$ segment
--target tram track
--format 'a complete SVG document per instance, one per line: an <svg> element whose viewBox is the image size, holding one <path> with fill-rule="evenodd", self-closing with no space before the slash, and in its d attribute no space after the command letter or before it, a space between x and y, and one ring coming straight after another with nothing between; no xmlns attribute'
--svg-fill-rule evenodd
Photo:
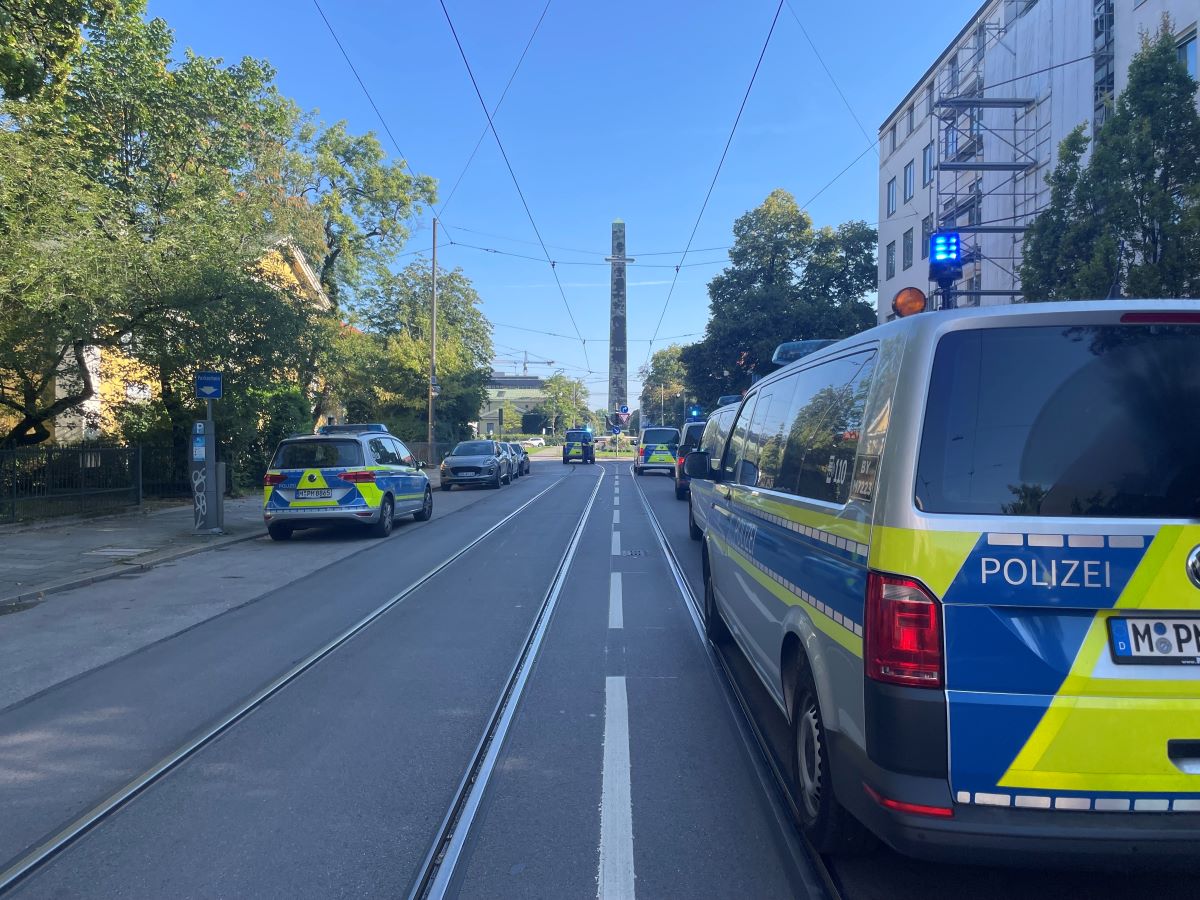
<svg viewBox="0 0 1200 900"><path fill-rule="evenodd" d="M822 857L793 825L798 814L786 775L778 763L766 737L756 722L749 704L721 651L710 643L705 633L702 608L691 587L680 563L638 479L633 477L634 484L656 540L665 558L673 579L715 675L764 792L768 796L780 830L793 856L797 870L803 872L806 867L817 873L821 888L830 900L841 900L842 894L835 878Z"/></svg>
<svg viewBox="0 0 1200 900"><path fill-rule="evenodd" d="M0 895L6 894L33 873L50 863L77 841L127 805L153 785L161 781L204 748L212 743L309 670L333 654L494 534L500 532L514 519L565 481L561 477L508 513L331 639L247 696L230 709L179 744L176 748L43 839L18 854L0 868ZM519 669L521 659L528 655L530 642L527 638L513 671ZM540 613L530 634L535 633L544 616ZM556 578L554 584L561 584L561 578ZM569 547L579 542L577 536ZM591 499L599 486L599 478Z"/></svg>

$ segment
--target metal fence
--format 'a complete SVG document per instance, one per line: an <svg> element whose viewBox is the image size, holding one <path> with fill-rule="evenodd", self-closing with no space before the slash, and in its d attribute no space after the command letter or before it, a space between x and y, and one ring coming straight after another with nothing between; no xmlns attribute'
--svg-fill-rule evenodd
<svg viewBox="0 0 1200 900"><path fill-rule="evenodd" d="M93 447L35 447L0 451L0 522L70 515L92 514L138 505L140 501L141 452L139 448Z"/></svg>

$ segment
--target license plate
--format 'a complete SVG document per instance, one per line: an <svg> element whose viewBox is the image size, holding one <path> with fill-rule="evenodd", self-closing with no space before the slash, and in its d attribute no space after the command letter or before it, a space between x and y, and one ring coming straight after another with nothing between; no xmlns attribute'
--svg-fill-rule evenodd
<svg viewBox="0 0 1200 900"><path fill-rule="evenodd" d="M1108 619L1111 651L1114 662L1119 664L1156 665L1200 665L1200 618L1115 618Z"/></svg>
<svg viewBox="0 0 1200 900"><path fill-rule="evenodd" d="M323 499L332 499L332 488L321 488L319 489L297 489L294 497L298 500Z"/></svg>

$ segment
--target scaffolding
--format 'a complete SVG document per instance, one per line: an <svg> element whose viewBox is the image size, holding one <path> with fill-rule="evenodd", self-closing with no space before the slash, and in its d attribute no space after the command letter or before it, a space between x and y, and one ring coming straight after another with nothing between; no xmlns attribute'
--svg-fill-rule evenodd
<svg viewBox="0 0 1200 900"><path fill-rule="evenodd" d="M1028 8L1028 0L1006 0L1002 21L981 21L969 39L950 55L936 81L934 112L938 129L934 229L959 232L964 272L952 290L938 292L938 306L977 305L986 297L1020 298L1019 264L1024 231L1039 208L1038 170L1041 160L1048 160L1049 123L1042 106L1032 97L987 95L984 68L989 53L1012 52L1004 42L1008 22Z"/></svg>

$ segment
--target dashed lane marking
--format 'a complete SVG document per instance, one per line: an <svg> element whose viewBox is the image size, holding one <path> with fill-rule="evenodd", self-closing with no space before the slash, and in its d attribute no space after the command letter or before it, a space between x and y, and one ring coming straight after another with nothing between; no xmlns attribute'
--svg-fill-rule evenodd
<svg viewBox="0 0 1200 900"><path fill-rule="evenodd" d="M613 530L612 535L611 552L613 556L621 556L621 547L620 532Z"/></svg>
<svg viewBox="0 0 1200 900"><path fill-rule="evenodd" d="M608 622L609 629L623 629L623 600L622 573L613 571L610 575L609 615Z"/></svg>
<svg viewBox="0 0 1200 900"><path fill-rule="evenodd" d="M620 524L620 510L614 509L613 514L613 524L615 525Z"/></svg>
<svg viewBox="0 0 1200 900"><path fill-rule="evenodd" d="M598 900L633 900L635 896L635 879L632 822L628 706L625 677L606 677L606 697L603 758L598 887Z"/></svg>

